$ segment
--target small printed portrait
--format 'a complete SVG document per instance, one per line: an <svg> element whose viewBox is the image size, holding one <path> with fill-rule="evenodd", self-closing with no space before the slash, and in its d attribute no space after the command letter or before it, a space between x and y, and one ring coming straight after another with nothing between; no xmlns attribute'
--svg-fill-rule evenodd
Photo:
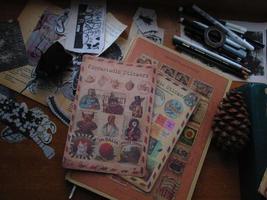
<svg viewBox="0 0 267 200"><path fill-rule="evenodd" d="M190 77L189 76L179 72L178 71L175 77L176 80L186 86L188 86L190 79Z"/></svg>
<svg viewBox="0 0 267 200"><path fill-rule="evenodd" d="M201 95L209 99L211 97L213 90L213 88L205 83L197 80L196 79L193 83L192 89Z"/></svg>
<svg viewBox="0 0 267 200"><path fill-rule="evenodd" d="M179 179L172 177L168 176L164 176L161 180L159 185L156 191L156 194L154 195L157 195L158 199L171 200L175 199L176 192L177 192L181 184L181 181Z"/></svg>
<svg viewBox="0 0 267 200"><path fill-rule="evenodd" d="M74 134L71 139L70 150L70 154L73 158L74 157L82 159L91 159L93 156L93 152L95 144L95 140L93 137L89 136L89 137L82 134Z"/></svg>
<svg viewBox="0 0 267 200"><path fill-rule="evenodd" d="M100 104L97 96L96 93L95 89L88 89L88 94L83 96L81 99L79 103L80 108L85 109L90 109L99 110L100 108Z"/></svg>
<svg viewBox="0 0 267 200"><path fill-rule="evenodd" d="M174 99L167 101L164 107L164 110L167 116L173 119L176 119L181 112L183 111L183 107L182 103Z"/></svg>
<svg viewBox="0 0 267 200"><path fill-rule="evenodd" d="M119 130L115 122L116 116L114 115L109 115L107 119L107 122L103 125L102 130L103 137L104 136L114 137L118 136L119 132Z"/></svg>
<svg viewBox="0 0 267 200"><path fill-rule="evenodd" d="M186 145L191 146L192 146L195 140L197 134L197 130L196 130L192 128L187 126L188 127L185 127L178 141Z"/></svg>
<svg viewBox="0 0 267 200"><path fill-rule="evenodd" d="M152 137L150 137L149 142L148 150L148 154L149 156L154 158L155 159L156 159L159 153L163 150L163 146L162 143L158 140Z"/></svg>
<svg viewBox="0 0 267 200"><path fill-rule="evenodd" d="M97 125L94 121L94 113L92 112L93 113L88 113L82 112L82 118L81 120L77 122L77 126L78 130L75 131L75 133L79 133L89 135L93 135L93 131L97 129Z"/></svg>
<svg viewBox="0 0 267 200"><path fill-rule="evenodd" d="M174 155L179 157L179 159L181 159L183 161L187 161L190 155L190 152L191 148L189 147L186 148L185 146L180 144L179 142L174 148L172 152L173 155L174 153Z"/></svg>
<svg viewBox="0 0 267 200"><path fill-rule="evenodd" d="M139 127L139 122L138 120L133 118L129 121L127 129L125 131L125 136L126 140L135 141L137 141L141 139L141 131Z"/></svg>
<svg viewBox="0 0 267 200"><path fill-rule="evenodd" d="M184 170L185 166L185 163L180 161L180 160L174 157L172 157L169 162L168 166L170 170L177 174L182 174Z"/></svg>
<svg viewBox="0 0 267 200"><path fill-rule="evenodd" d="M131 112L132 110L132 116L138 118L142 118L143 112L142 102L143 102L145 98L141 98L140 96L136 96L135 95L134 100L130 105L129 108Z"/></svg>
<svg viewBox="0 0 267 200"><path fill-rule="evenodd" d="M98 154L100 155L95 158L103 161L109 161L113 160L116 156L115 150L113 144L110 142L102 142L99 146Z"/></svg>
<svg viewBox="0 0 267 200"><path fill-rule="evenodd" d="M125 103L126 98L124 97L118 97L114 95L116 94L112 93L108 97L103 99L103 111L107 113L114 114L119 114L119 115L123 114L124 110L124 107L122 105L126 104Z"/></svg>
<svg viewBox="0 0 267 200"><path fill-rule="evenodd" d="M122 145L121 151L120 154L120 162L125 162L133 164L138 164L141 154L141 147L137 145L134 145L129 144L125 145Z"/></svg>
<svg viewBox="0 0 267 200"><path fill-rule="evenodd" d="M208 102L201 100L200 100L196 107L196 108L190 118L191 121L198 124L201 124L204 119L205 116L207 112L208 106Z"/></svg>
<svg viewBox="0 0 267 200"><path fill-rule="evenodd" d="M166 65L162 65L161 67L161 71L163 71L163 72L171 77L174 77L175 75L175 69L173 69Z"/></svg>
<svg viewBox="0 0 267 200"><path fill-rule="evenodd" d="M156 87L155 96L154 105L157 107L159 107L163 105L165 101L165 95L164 93L161 89L157 88Z"/></svg>
<svg viewBox="0 0 267 200"><path fill-rule="evenodd" d="M187 95L183 97L184 101L184 102L187 106L192 108L193 107L195 106L198 101L198 96L194 93L191 93L187 94Z"/></svg>

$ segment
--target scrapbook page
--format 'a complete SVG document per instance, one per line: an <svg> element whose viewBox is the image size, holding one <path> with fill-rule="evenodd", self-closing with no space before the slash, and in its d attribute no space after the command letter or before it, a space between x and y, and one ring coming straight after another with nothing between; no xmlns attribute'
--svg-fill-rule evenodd
<svg viewBox="0 0 267 200"><path fill-rule="evenodd" d="M154 98L156 79L156 66L150 65L117 63L116 61L88 56L84 56L81 70L68 133L63 160L63 166L67 168L110 173L135 176L144 176L146 164L153 102Z"/></svg>
<svg viewBox="0 0 267 200"><path fill-rule="evenodd" d="M191 117L169 157L151 192L144 192L138 189L133 185L120 177L115 175L102 175L98 174L73 171L67 174L66 179L75 184L87 189L95 192L110 199L122 199L126 200L139 199L152 200L156 199L167 200L181 199L182 200L191 198L210 142L211 137L210 133L213 117L216 112L219 103L230 86L232 81L222 75L212 71L206 66L200 63L174 51L156 44L144 38L137 38L131 45L126 57L126 62L152 63L158 65L160 72L164 74L173 81L191 88L194 91L200 95L200 99L197 107L194 113Z"/></svg>
<svg viewBox="0 0 267 200"><path fill-rule="evenodd" d="M123 178L132 183L140 189L148 193L152 188L158 177L164 165L172 150L183 130L186 124L194 110L197 104L199 99L198 94L186 87L181 85L175 84L169 79L158 73L157 82L157 86L155 94L155 100L153 110L153 116L150 135L148 153L147 168L147 172L144 178L139 178L135 177L125 176Z"/></svg>

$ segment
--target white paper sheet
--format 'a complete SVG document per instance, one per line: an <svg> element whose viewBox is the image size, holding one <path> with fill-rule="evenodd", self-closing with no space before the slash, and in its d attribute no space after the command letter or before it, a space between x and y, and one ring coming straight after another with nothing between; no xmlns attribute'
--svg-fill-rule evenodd
<svg viewBox="0 0 267 200"><path fill-rule="evenodd" d="M81 0L79 1L73 1L71 5L70 18L67 27L68 30L66 36L66 44L65 48L71 51L79 53L84 53L99 54L103 50L105 41L105 35L106 13L106 0L93 0L91 1Z"/></svg>

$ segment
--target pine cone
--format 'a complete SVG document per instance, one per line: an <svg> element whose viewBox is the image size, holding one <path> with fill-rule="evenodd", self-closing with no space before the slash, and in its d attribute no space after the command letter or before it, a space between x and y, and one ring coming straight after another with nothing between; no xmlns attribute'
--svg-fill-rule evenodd
<svg viewBox="0 0 267 200"><path fill-rule="evenodd" d="M217 112L214 118L214 123L212 128L213 132L213 138L217 147L222 150L227 152L236 153L241 151L245 147L249 140L250 126L249 114L248 113L247 106L241 92L239 92L236 90L230 90L220 104Z"/></svg>

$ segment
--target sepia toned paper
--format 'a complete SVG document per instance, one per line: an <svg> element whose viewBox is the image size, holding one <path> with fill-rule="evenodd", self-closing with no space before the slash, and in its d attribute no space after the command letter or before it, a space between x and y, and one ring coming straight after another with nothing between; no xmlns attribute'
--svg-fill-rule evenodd
<svg viewBox="0 0 267 200"><path fill-rule="evenodd" d="M191 90L186 87L181 85L175 84L170 80L159 74L157 78L157 86L155 96L155 101L153 111L153 119L151 127L150 137L148 151L147 172L144 178L129 177L129 176L123 178L132 183L140 189L146 192L150 192L160 174L163 167L172 150L183 130L186 124L194 110L198 102L199 98L197 94Z"/></svg>
<svg viewBox="0 0 267 200"><path fill-rule="evenodd" d="M105 35L106 13L106 0L92 1L81 0L79 1L72 1L69 20L67 26L66 40L66 44L65 48L71 51L79 53L84 53L99 54L103 50L105 43Z"/></svg>
<svg viewBox="0 0 267 200"><path fill-rule="evenodd" d="M149 138L150 126L152 118L152 109L154 97L156 81L156 69L154 65L128 64L117 63L116 61L88 56L84 56L82 64L77 89L77 93L74 102L63 160L63 166L66 168L102 172L125 175L140 176L144 176L146 164Z"/></svg>

